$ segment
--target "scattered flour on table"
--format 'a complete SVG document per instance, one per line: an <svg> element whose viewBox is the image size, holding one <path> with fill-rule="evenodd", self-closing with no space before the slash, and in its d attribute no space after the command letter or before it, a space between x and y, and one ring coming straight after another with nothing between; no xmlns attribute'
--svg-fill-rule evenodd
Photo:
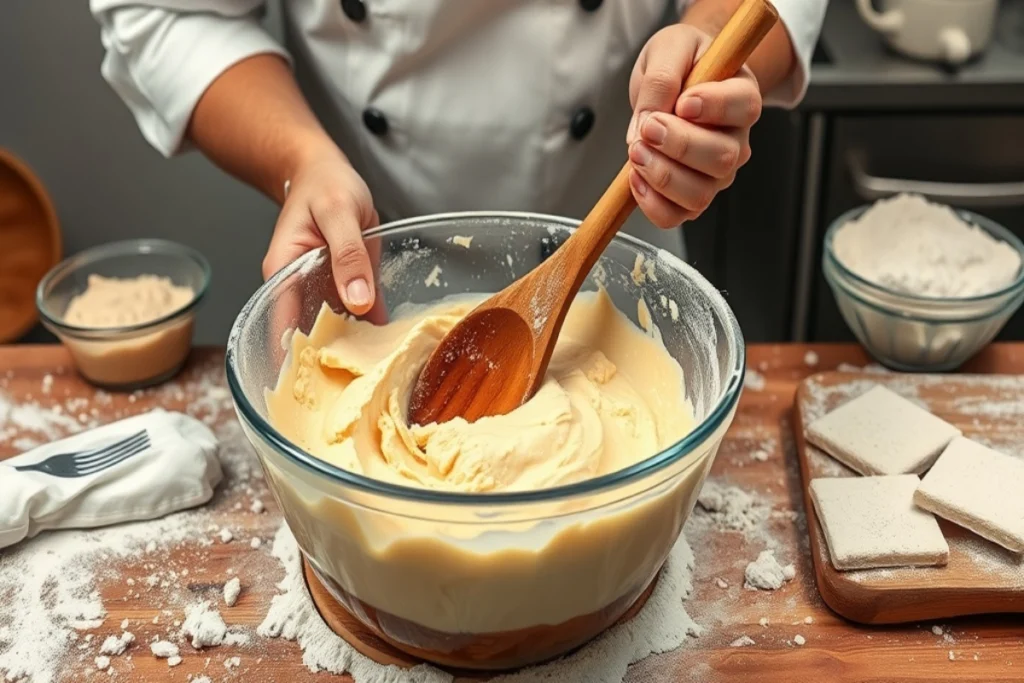
<svg viewBox="0 0 1024 683"><path fill-rule="evenodd" d="M1020 255L1008 244L992 237L984 230L965 221L949 207L932 203L917 195L902 194L877 202L858 218L845 224L836 232L833 246L837 259L851 271L870 281L906 294L930 297L967 297L988 294L1009 285L1021 270Z"/></svg>
<svg viewBox="0 0 1024 683"><path fill-rule="evenodd" d="M745 569L745 588L761 590L777 590L785 583L795 578L795 568L791 565L782 566L775 557L774 551L769 549L761 552L756 560L749 563Z"/></svg>
<svg viewBox="0 0 1024 683"><path fill-rule="evenodd" d="M762 449L758 449L750 452L750 458L757 462L765 462L769 459L771 454L769 450Z"/></svg>
<svg viewBox="0 0 1024 683"><path fill-rule="evenodd" d="M156 536L170 544L199 534L195 520L202 516L195 513L179 513L157 521L122 525L89 531L51 531L7 549L0 558L0 595L6 596L0 603L0 623L10 627L11 638L0 646L0 671L10 680L28 679L36 683L51 683L63 668L60 660L72 644L76 631L100 627L108 616L94 581L111 559L143 554L149 538Z"/></svg>
<svg viewBox="0 0 1024 683"><path fill-rule="evenodd" d="M752 391L759 392L764 390L766 386L766 379L762 373L747 367L744 378L744 387Z"/></svg>
<svg viewBox="0 0 1024 683"><path fill-rule="evenodd" d="M748 532L756 529L768 518L770 511L768 506L758 501L748 493L735 486L722 485L710 479L705 481L697 501L698 505L719 529Z"/></svg>
<svg viewBox="0 0 1024 683"><path fill-rule="evenodd" d="M27 450L43 443L61 438L69 434L77 433L87 427L93 426L88 420L86 425L71 415L60 405L45 407L32 402L15 402L0 392L0 441L5 441L20 433L15 446L20 450ZM35 435L30 437L25 432Z"/></svg>
<svg viewBox="0 0 1024 683"><path fill-rule="evenodd" d="M697 637L701 628L689 617L682 605L692 591L693 553L683 536L672 549L658 582L647 603L631 621L614 627L576 652L554 662L493 679L492 683L621 683L629 665L650 655L670 651L680 646L688 636ZM334 633L322 620L312 604L303 576L298 546L292 533L283 524L275 536L273 552L285 568L285 576L278 586L281 592L273 598L266 617L257 630L258 635L271 638L280 637L297 642L303 651L303 663L312 671L326 671L337 674L348 672L356 683L449 683L452 679L450 675L427 665L406 669L379 665L360 654Z"/></svg>
<svg viewBox="0 0 1024 683"><path fill-rule="evenodd" d="M755 645L755 641L750 637L746 635L743 635L730 643L730 647L745 647Z"/></svg>
<svg viewBox="0 0 1024 683"><path fill-rule="evenodd" d="M150 644L150 649L154 657L161 658L171 658L179 655L179 648L174 643L167 641L157 641Z"/></svg>
<svg viewBox="0 0 1024 683"><path fill-rule="evenodd" d="M236 604L241 591L240 579L238 577L234 577L225 583L223 592L225 604L230 607Z"/></svg>
<svg viewBox="0 0 1024 683"><path fill-rule="evenodd" d="M187 608L185 614L185 620L182 627L182 633L191 638L192 647L196 649L219 646L224 643L228 628L220 614L207 600Z"/></svg>
<svg viewBox="0 0 1024 683"><path fill-rule="evenodd" d="M99 651L103 655L118 656L123 654L135 639L134 633L124 631L121 636L108 636L103 642Z"/></svg>

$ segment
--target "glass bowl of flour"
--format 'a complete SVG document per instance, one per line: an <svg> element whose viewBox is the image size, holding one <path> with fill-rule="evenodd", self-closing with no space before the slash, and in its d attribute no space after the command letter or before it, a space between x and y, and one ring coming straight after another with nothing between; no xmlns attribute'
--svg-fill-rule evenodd
<svg viewBox="0 0 1024 683"><path fill-rule="evenodd" d="M236 320L227 347L227 379L242 427L260 458L270 486L314 576L338 604L380 639L418 658L453 667L495 671L554 658L586 642L622 617L650 587L679 535L736 409L744 373L744 343L736 320L720 293L682 260L626 235L616 236L588 277L566 320L545 383L535 396L507 415L435 425L409 425L406 416L410 386L429 354L465 306L527 274L563 243L577 223L567 219L522 213L460 213L414 218L364 232L369 251L377 261L378 305L362 320L345 314L334 284L330 259L322 249L306 254L274 276L257 291Z"/></svg>
<svg viewBox="0 0 1024 683"><path fill-rule="evenodd" d="M990 342L1024 301L1024 243L1009 230L982 215L930 202L919 196L903 194L851 210L835 220L826 233L823 254L823 269L840 311L857 338L878 361L895 370L947 372L956 369Z"/></svg>
<svg viewBox="0 0 1024 683"><path fill-rule="evenodd" d="M133 239L98 245L74 255L53 268L37 286L36 303L43 324L60 339L68 350L80 374L91 383L102 388L120 391L135 390L163 382L174 376L184 364L191 350L195 315L210 286L211 267L203 255L187 246L160 239Z"/></svg>

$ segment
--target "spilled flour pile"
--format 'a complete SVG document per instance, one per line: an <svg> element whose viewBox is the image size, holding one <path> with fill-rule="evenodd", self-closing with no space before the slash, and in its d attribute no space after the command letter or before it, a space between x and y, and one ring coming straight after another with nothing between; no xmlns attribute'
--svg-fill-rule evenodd
<svg viewBox="0 0 1024 683"><path fill-rule="evenodd" d="M628 666L650 655L670 651L681 645L688 636L697 637L701 629L684 610L683 603L692 591L693 554L684 537L680 538L673 548L649 601L633 619L610 630L575 653L554 662L493 679L502 683L533 683L547 681L562 683L622 683ZM275 537L273 552L285 568L285 576L278 587L281 593L273 598L267 616L256 632L263 637L281 637L296 641L303 650L303 662L311 671L328 671L336 674L349 673L357 683L446 683L452 680L451 676L435 668L425 665L410 669L382 666L361 655L333 632L321 619L312 602L304 581L299 551L295 538L283 524Z"/></svg>
<svg viewBox="0 0 1024 683"><path fill-rule="evenodd" d="M708 478L704 483L698 497L697 503L718 528L735 531L751 532L759 528L771 513L769 507L756 500L747 492L735 486L724 485Z"/></svg>
<svg viewBox="0 0 1024 683"><path fill-rule="evenodd" d="M6 627L0 640L0 675L5 674L9 681L30 680L34 683L50 683L64 667L60 659L80 637L78 631L99 627L108 616L101 597L95 589L96 578L113 559L144 554L148 542L156 536L169 543L182 540L196 534L199 516L194 513L180 513L158 521L124 525L93 531L66 531L50 532L5 551L0 570L0 624Z"/></svg>

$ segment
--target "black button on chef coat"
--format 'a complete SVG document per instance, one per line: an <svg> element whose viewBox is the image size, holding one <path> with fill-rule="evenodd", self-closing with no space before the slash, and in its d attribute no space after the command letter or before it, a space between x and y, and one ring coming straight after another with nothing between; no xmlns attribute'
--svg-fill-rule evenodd
<svg viewBox="0 0 1024 683"><path fill-rule="evenodd" d="M591 108L584 106L576 110L571 118L570 127L570 133L574 139L581 140L589 133L593 126L595 121L595 113Z"/></svg>
<svg viewBox="0 0 1024 683"><path fill-rule="evenodd" d="M373 107L369 107L363 111L363 123L370 132L378 136L383 136L387 134L389 127L388 121L383 112Z"/></svg>
<svg viewBox="0 0 1024 683"><path fill-rule="evenodd" d="M582 9L589 12L593 12L597 10L601 5L603 0L579 0L579 3Z"/></svg>
<svg viewBox="0 0 1024 683"><path fill-rule="evenodd" d="M363 0L341 0L341 6L346 16L353 22L361 22L365 20L367 11Z"/></svg>

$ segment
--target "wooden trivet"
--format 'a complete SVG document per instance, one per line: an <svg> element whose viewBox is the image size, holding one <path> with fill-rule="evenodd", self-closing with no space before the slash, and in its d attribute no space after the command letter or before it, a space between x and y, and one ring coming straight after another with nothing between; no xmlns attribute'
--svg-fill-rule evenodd
<svg viewBox="0 0 1024 683"><path fill-rule="evenodd" d="M303 569L305 580L315 607L320 615L332 630L363 655L380 664L409 668L428 663L449 673L455 678L454 683L466 683L491 679L505 671L480 671L445 667L411 655L386 642L370 630L338 603L319 579L303 557ZM627 622L639 613L648 600L659 580L660 572L651 583L624 614L616 621L615 626Z"/></svg>

